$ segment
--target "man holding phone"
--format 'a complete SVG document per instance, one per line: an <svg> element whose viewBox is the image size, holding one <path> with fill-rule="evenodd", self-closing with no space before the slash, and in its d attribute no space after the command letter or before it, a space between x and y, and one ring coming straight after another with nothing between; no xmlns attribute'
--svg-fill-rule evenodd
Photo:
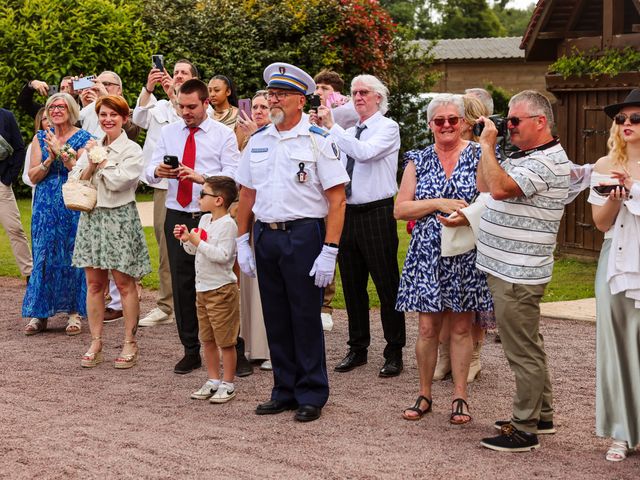
<svg viewBox="0 0 640 480"><path fill-rule="evenodd" d="M198 326L195 305L195 257L186 253L172 233L175 225L185 224L190 229L197 227L201 214L198 200L203 187L185 178L192 170L203 176L224 175L234 178L239 156L236 137L232 130L208 117L207 110L209 102L207 85L197 79L191 79L184 82L178 91L177 105L182 121L171 123L162 127L150 160L144 172L146 182L153 186L166 179L167 185L164 233L168 256L173 293L173 305L179 336L184 348L184 357L175 365L174 373L185 374L201 366ZM177 157L181 165L176 169L173 157Z"/></svg>
<svg viewBox="0 0 640 480"><path fill-rule="evenodd" d="M181 117L175 106L177 102L177 91L184 82L193 78L198 78L197 68L189 61L185 59L178 60L174 66L173 77L164 69L164 59L160 62L161 55L153 55L152 60L152 67L148 74L147 80L140 93L133 114L133 122L147 131L143 151L145 166L149 165L164 126L174 122L180 121ZM170 323L173 315L173 295L167 248L164 233L168 180L162 178L159 182L149 185L154 188L153 199L153 220L154 232L159 250L159 264L158 268L159 286L155 307L140 320L139 326L150 327ZM170 100L157 99L153 92L157 85L161 85ZM143 173L140 180L147 184L146 177ZM211 107L207 106L208 113ZM163 68L159 69L161 63Z"/></svg>
<svg viewBox="0 0 640 480"><path fill-rule="evenodd" d="M58 92L69 93L77 100L77 95L72 92L72 76L65 76L61 81L59 86L55 85L49 85L47 82L35 79L28 82L24 85L18 97L17 102L18 106L24 110L30 117L35 118L39 110L45 105L34 101L33 97L36 92L46 98Z"/></svg>

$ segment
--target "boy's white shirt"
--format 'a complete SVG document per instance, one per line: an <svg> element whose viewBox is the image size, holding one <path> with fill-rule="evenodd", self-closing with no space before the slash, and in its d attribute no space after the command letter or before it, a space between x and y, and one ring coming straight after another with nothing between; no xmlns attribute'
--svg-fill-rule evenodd
<svg viewBox="0 0 640 480"><path fill-rule="evenodd" d="M197 247L188 241L183 243L183 247L188 254L195 255L196 291L200 292L213 290L228 284L237 282L237 276L232 272L236 256L236 249L237 225L229 213L213 221L211 213L202 215L198 227L207 232L207 241L201 241Z"/></svg>

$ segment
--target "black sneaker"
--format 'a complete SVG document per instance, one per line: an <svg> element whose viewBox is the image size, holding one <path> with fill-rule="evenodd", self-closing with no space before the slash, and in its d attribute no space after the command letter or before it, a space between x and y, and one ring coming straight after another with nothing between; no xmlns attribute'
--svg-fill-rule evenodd
<svg viewBox="0 0 640 480"><path fill-rule="evenodd" d="M536 434L526 432L518 430L512 424L508 424L501 427L501 434L495 437L491 437L482 439L481 445L492 450L510 452L527 452L539 448L540 445Z"/></svg>
<svg viewBox="0 0 640 480"><path fill-rule="evenodd" d="M539 420L537 424L537 435L546 434L554 434L557 430L555 429L553 421L547 421ZM510 424L510 421L507 420L503 421L496 421L494 424L494 428L500 431L502 426Z"/></svg>

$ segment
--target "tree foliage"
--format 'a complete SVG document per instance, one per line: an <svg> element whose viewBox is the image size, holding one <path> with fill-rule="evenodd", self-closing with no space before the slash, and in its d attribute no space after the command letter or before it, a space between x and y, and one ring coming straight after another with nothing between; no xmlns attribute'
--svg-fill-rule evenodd
<svg viewBox="0 0 640 480"><path fill-rule="evenodd" d="M535 3L533 1L526 9L507 8L508 1L503 0L503 1L495 3L492 9L503 26L506 30L506 36L523 36L528 25L535 7Z"/></svg>

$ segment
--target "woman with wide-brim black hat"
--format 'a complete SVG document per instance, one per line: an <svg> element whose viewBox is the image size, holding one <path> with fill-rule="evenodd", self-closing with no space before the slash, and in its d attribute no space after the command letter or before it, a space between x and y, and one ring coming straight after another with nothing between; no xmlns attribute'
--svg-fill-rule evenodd
<svg viewBox="0 0 640 480"><path fill-rule="evenodd" d="M635 89L620 103L607 106L604 111L613 120L608 141L609 153L596 162L588 201L592 204L593 219L597 228L605 234L596 275L597 323L596 410L596 435L614 438L605 459L616 462L624 460L629 452L640 443L640 307L640 89Z"/></svg>

